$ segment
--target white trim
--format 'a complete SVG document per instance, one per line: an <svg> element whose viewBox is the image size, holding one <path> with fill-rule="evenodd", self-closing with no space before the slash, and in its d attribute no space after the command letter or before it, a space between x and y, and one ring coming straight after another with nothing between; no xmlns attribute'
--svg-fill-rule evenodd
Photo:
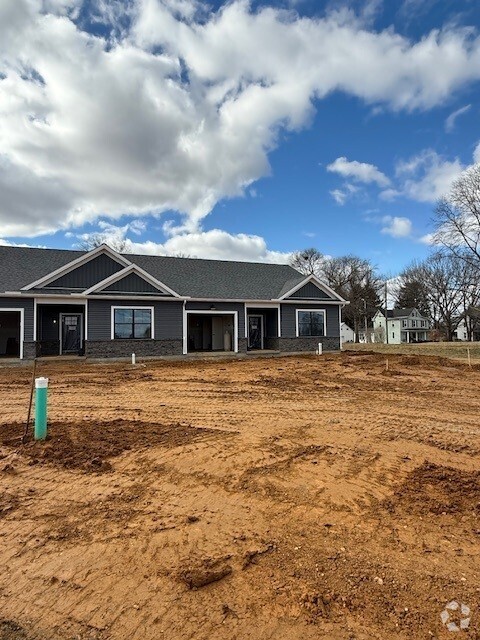
<svg viewBox="0 0 480 640"><path fill-rule="evenodd" d="M151 310L151 334L150 338L145 338L148 340L155 340L154 306L143 306L121 305L111 305L111 340L119 340L121 341L126 339L118 338L114 338L114 313L116 309ZM138 338L130 338L133 340L141 340Z"/></svg>
<svg viewBox="0 0 480 640"><path fill-rule="evenodd" d="M326 311L321 309L316 309L308 308L306 309L300 308L296 310L295 316L296 320L296 337L327 337L326 315ZM324 330L324 336L299 336L299 323L298 316L299 312L315 312L322 313L324 318L323 322Z"/></svg>
<svg viewBox="0 0 480 640"><path fill-rule="evenodd" d="M278 309L277 318L277 337L281 337L281 306L280 302L273 302L258 302L245 302L245 337L248 341L247 311L249 309Z"/></svg>
<svg viewBox="0 0 480 640"><path fill-rule="evenodd" d="M264 318L263 314L255 313L251 314L247 314L247 324L248 322L250 317L259 318L260 318L261 322L261 345L260 349L263 350L264 348ZM251 348L249 343L250 341L250 337L251 336L247 335L247 348Z"/></svg>
<svg viewBox="0 0 480 640"><path fill-rule="evenodd" d="M184 338L183 353L184 355L188 354L188 316L193 314L198 315L234 315L234 336L233 345L234 347L233 352L238 354L238 311L204 310L187 310L185 307L185 322L186 328L184 332Z"/></svg>
<svg viewBox="0 0 480 640"><path fill-rule="evenodd" d="M37 301L35 297L33 301L34 302L34 306L33 311L34 315L33 320L33 341L36 342L37 340Z"/></svg>
<svg viewBox="0 0 480 640"><path fill-rule="evenodd" d="M88 300L86 300L85 303L85 310L84 329L84 338L86 342L88 339Z"/></svg>
<svg viewBox="0 0 480 640"><path fill-rule="evenodd" d="M279 298L282 300L293 295L297 291L310 282L314 284L320 289L329 295L333 297L334 300L344 303L347 302L325 283L320 280L312 274L308 276L302 281L282 296Z"/></svg>
<svg viewBox="0 0 480 640"><path fill-rule="evenodd" d="M182 320L182 350L183 354L187 354L188 338L188 321L186 309L186 303L185 299L183 303Z"/></svg>
<svg viewBox="0 0 480 640"><path fill-rule="evenodd" d="M137 265L132 263L120 271L115 273L82 292L84 295L88 295L94 292L103 290L105 288L121 280L132 273L134 273L147 282L156 288L177 298L180 298L179 294L160 281L155 278L143 269ZM129 292L124 292L127 297Z"/></svg>
<svg viewBox="0 0 480 640"><path fill-rule="evenodd" d="M24 308L0 308L0 312L15 312L20 313L20 336L19 355L19 359L23 359L24 355L25 330L25 325L24 316L25 312Z"/></svg>
<svg viewBox="0 0 480 640"><path fill-rule="evenodd" d="M81 305L85 306L87 301L84 297L83 299L67 297L63 296L55 297L48 296L44 297L40 296L36 296L34 299L38 305L42 304L61 305Z"/></svg>
<svg viewBox="0 0 480 640"><path fill-rule="evenodd" d="M80 317L80 346L79 351L81 351L84 342L83 333L84 329L83 316L81 313L75 312L60 312L59 315L59 355L63 355L62 349L63 337L63 318L66 316L75 316Z"/></svg>
<svg viewBox="0 0 480 640"><path fill-rule="evenodd" d="M116 262L125 266L130 265L131 262L109 247L108 245L103 244L94 249L60 267L39 279L21 288L22 292L40 286L44 286L64 275L69 273L78 267L89 262L93 259L102 254L107 254Z"/></svg>

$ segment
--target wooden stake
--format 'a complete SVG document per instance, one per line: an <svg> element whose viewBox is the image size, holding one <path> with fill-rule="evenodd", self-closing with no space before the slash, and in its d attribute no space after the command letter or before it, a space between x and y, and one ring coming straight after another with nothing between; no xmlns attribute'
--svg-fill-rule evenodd
<svg viewBox="0 0 480 640"><path fill-rule="evenodd" d="M387 357L386 362L386 371L389 371L389 361Z"/></svg>
<svg viewBox="0 0 480 640"><path fill-rule="evenodd" d="M468 348L467 347L468 363L469 367L471 368L471 360L470 349Z"/></svg>
<svg viewBox="0 0 480 640"><path fill-rule="evenodd" d="M28 432L31 415L32 404L33 400L33 396L35 385L36 363L36 359L34 359L33 366L31 384L30 396L29 403L28 414L26 423L22 440L22 444L26 443L28 436Z"/></svg>

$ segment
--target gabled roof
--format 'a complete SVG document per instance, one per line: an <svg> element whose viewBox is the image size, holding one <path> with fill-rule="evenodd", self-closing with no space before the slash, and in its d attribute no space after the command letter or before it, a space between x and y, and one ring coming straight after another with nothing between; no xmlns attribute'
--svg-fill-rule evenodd
<svg viewBox="0 0 480 640"><path fill-rule="evenodd" d="M396 308L392 309L387 309L387 318L394 318L392 319L405 318L410 317L413 311L417 311L419 318L426 319L416 308ZM385 309L381 308L377 310L377 314L378 312L385 316Z"/></svg>
<svg viewBox="0 0 480 640"><path fill-rule="evenodd" d="M110 289L112 285L122 280L132 273L136 275L149 284L160 293L171 295L175 297L179 297L178 294L163 283L154 278L142 268L135 264L131 264L120 271L117 272L86 290L84 292L85 295L101 292L106 289Z"/></svg>
<svg viewBox="0 0 480 640"><path fill-rule="evenodd" d="M69 261L55 270L44 275L32 282L28 283L21 288L24 290L35 289L46 285L51 282L54 282L62 276L93 260L101 255L107 255L113 260L123 266L131 264L129 260L116 252L107 245L103 244L90 251L81 253L81 255Z"/></svg>
<svg viewBox="0 0 480 640"><path fill-rule="evenodd" d="M122 260L123 266L135 265L153 279L179 296L196 298L250 300L278 300L296 288L300 288L307 280L304 275L287 265L231 261L227 261L128 254L122 255L112 252ZM65 266L67 273L73 260L79 265L93 252L1 246L0 251L0 293L24 290L24 294L39 293L45 283L54 282ZM341 298L335 294L333 302L341 302ZM44 292L54 294L55 290L51 288ZM25 290L28 285L33 288Z"/></svg>

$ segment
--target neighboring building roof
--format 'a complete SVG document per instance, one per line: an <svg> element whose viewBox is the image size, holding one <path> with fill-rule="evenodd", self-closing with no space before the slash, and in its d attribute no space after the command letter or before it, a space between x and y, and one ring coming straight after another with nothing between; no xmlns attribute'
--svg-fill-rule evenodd
<svg viewBox="0 0 480 640"><path fill-rule="evenodd" d="M277 299L304 281L307 277L288 265L156 256L125 254L124 258L137 265L181 296L199 298L261 300ZM88 253L83 251L14 247L2 247L0 249L0 292L17 291ZM39 293L40 289L36 287L25 294ZM50 289L49 293L61 293Z"/></svg>
<svg viewBox="0 0 480 640"><path fill-rule="evenodd" d="M415 309L419 313L419 317L424 318L415 308L396 308L394 309L388 309L386 317L390 319L405 318L410 316ZM382 308L378 310L381 314L385 316L385 309Z"/></svg>

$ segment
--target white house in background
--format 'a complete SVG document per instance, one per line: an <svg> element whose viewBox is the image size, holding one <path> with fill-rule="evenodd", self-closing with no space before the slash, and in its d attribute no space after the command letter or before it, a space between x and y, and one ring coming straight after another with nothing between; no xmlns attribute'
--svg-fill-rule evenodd
<svg viewBox="0 0 480 640"><path fill-rule="evenodd" d="M342 322L341 325L340 333L341 339L341 344L342 344L355 341L355 332L344 322Z"/></svg>
<svg viewBox="0 0 480 640"><path fill-rule="evenodd" d="M373 318L374 336L375 341L382 341L385 343L395 344L424 342L428 340L428 333L431 328L430 320L422 315L416 308L405 308L389 310L379 309Z"/></svg>
<svg viewBox="0 0 480 640"><path fill-rule="evenodd" d="M468 341L467 323L471 319L473 320L472 333L471 341L480 341L480 323L479 319L472 314L472 316L464 318L460 321L454 333L454 339L461 341Z"/></svg>

